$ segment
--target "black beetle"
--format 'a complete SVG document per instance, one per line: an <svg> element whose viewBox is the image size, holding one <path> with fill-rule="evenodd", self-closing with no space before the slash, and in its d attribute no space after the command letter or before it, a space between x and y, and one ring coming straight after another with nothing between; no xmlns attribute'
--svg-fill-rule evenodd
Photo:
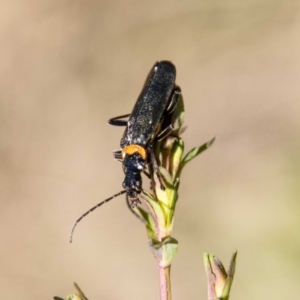
<svg viewBox="0 0 300 300"><path fill-rule="evenodd" d="M168 136L173 130L172 124L164 122L173 111L177 103L181 93L180 88L175 85L176 73L176 68L170 61L162 61L156 63L152 68L148 76L141 92L131 113L112 118L107 123L116 126L126 126L125 130L120 142L121 149L113 152L114 158L122 162L125 178L123 182L123 186L124 190L101 202L82 215L75 223L72 230L70 241L72 241L72 236L77 223L88 214L105 203L122 194L126 193L126 202L131 209L140 203L139 197L142 190L142 180L141 173L146 171L147 164L152 164L152 168L160 181L161 189L165 189L158 170L159 165L153 149L153 143L157 140L161 140ZM124 119L129 117L129 120Z"/></svg>

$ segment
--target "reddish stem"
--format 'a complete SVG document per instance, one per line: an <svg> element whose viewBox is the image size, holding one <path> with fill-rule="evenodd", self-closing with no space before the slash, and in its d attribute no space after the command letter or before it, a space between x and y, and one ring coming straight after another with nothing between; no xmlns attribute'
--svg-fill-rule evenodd
<svg viewBox="0 0 300 300"><path fill-rule="evenodd" d="M164 267L158 266L159 270L160 289L160 299L163 300L170 300L172 299L171 294L170 272L170 266L166 267Z"/></svg>

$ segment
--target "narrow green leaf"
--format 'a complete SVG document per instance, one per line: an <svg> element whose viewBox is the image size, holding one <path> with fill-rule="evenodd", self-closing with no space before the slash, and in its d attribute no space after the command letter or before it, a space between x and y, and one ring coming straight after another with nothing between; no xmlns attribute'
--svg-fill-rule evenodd
<svg viewBox="0 0 300 300"><path fill-rule="evenodd" d="M162 210L159 203L156 198L154 198L151 194L144 191L142 191L142 197L150 212L153 216L155 219L157 214L157 210Z"/></svg>
<svg viewBox="0 0 300 300"><path fill-rule="evenodd" d="M171 164L172 162L171 172L173 184L174 184L174 182L177 178L179 174L178 172L180 169L181 162L184 150L184 142L180 137L174 144L174 146L172 150L172 158Z"/></svg>
<svg viewBox="0 0 300 300"><path fill-rule="evenodd" d="M143 199L145 200L145 204L146 204L155 222L153 220L153 224L154 222L156 226L161 226L161 228L165 228L166 224L166 214L164 206L164 203L161 201L159 201L154 198L149 194L143 191ZM159 188L156 189L163 194L165 194L167 193ZM156 229L155 232L157 231Z"/></svg>
<svg viewBox="0 0 300 300"><path fill-rule="evenodd" d="M162 176L165 183L167 183L167 184L172 186L173 184L173 182L170 174L164 167L160 166L159 167L159 171Z"/></svg>
<svg viewBox="0 0 300 300"><path fill-rule="evenodd" d="M88 300L81 289L80 288L77 284L78 283L74 282L74 286L75 288L78 292L81 300ZM77 300L77 298L75 297L74 300ZM77 296L78 295L74 295L76 296Z"/></svg>
<svg viewBox="0 0 300 300"><path fill-rule="evenodd" d="M222 297L224 297L224 299L229 299L230 292L234 277L235 269L236 265L237 251L235 251L232 256L230 263L229 268L227 272L227 277L224 289L223 290Z"/></svg>
<svg viewBox="0 0 300 300"><path fill-rule="evenodd" d="M181 169L191 160L203 152L211 146L215 140L215 137L213 137L213 138L199 147L196 147L189 151L183 159L181 163Z"/></svg>
<svg viewBox="0 0 300 300"><path fill-rule="evenodd" d="M145 220L146 224L145 223L148 236L151 240L151 238L156 238L155 230L156 232L156 230L154 221L152 215L140 207L136 207L135 210L136 213L144 220Z"/></svg>
<svg viewBox="0 0 300 300"><path fill-rule="evenodd" d="M150 214L140 207L138 206L134 208L135 213L148 224L149 224L149 218L151 217Z"/></svg>

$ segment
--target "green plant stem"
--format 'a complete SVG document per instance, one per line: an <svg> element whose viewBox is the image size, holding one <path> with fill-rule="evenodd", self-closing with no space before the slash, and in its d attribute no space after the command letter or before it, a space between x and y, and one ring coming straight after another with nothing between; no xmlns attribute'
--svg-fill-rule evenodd
<svg viewBox="0 0 300 300"><path fill-rule="evenodd" d="M172 299L171 294L171 289L170 274L170 270L171 266L165 267L158 266L159 270L160 288L160 299L163 300L170 300Z"/></svg>

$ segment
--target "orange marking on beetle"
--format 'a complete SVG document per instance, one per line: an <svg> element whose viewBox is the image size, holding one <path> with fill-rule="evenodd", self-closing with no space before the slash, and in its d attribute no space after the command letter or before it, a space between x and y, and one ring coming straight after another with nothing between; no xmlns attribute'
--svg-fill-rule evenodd
<svg viewBox="0 0 300 300"><path fill-rule="evenodd" d="M132 154L136 153L140 154L143 159L145 159L147 158L147 154L146 149L141 146L134 144L130 145L128 145L123 148L122 152L123 160L125 156L126 155L134 155Z"/></svg>

